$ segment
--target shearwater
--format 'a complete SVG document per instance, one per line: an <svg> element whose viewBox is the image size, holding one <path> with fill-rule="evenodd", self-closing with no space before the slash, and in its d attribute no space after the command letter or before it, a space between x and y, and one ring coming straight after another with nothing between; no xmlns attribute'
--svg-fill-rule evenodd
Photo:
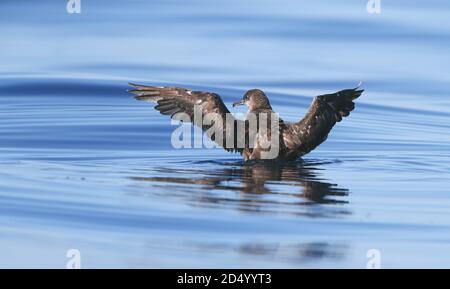
<svg viewBox="0 0 450 289"><path fill-rule="evenodd" d="M245 120L236 119L230 112L218 94L209 92L195 91L185 88L148 86L129 83L134 88L128 91L134 94L137 100L156 102L155 108L162 114L178 120L192 122L203 130L211 140L228 151L240 153L245 160L259 160L263 159L278 160L294 160L308 153L326 140L329 133L335 124L348 116L355 107L354 100L360 96L364 90L359 89L361 82L356 88L342 90L335 93L320 95L314 98L305 116L297 122L283 122L273 110L268 98L262 90L256 89L248 90L240 101L233 103L233 107L239 105L245 105L249 108ZM197 117L209 119L209 121L195 121ZM270 153L276 150L276 154Z"/></svg>

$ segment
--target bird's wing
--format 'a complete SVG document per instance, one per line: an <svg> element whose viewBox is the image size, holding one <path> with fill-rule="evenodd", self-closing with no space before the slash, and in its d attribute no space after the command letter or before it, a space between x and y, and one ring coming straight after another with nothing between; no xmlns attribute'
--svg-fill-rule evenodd
<svg viewBox="0 0 450 289"><path fill-rule="evenodd" d="M306 154L326 140L328 134L336 123L341 121L343 117L347 117L355 107L354 100L360 96L364 90L358 88L342 90L335 93L316 96L305 116L297 123L290 124L283 137L288 148L295 150L300 155Z"/></svg>
<svg viewBox="0 0 450 289"><path fill-rule="evenodd" d="M140 85L129 83L134 88L128 91L134 94L137 100L148 101L158 103L155 107L161 114L168 115L173 119L177 119L186 122L191 122L200 127L205 131L209 138L228 151L242 152L242 146L238 141L242 142L241 138L245 140L245 134L239 133L244 130L237 131L238 127L245 128L243 121L235 119L229 111L218 94L209 92L193 91L185 88L171 87L159 87ZM217 134L214 132L222 132L222 135ZM211 128L215 123L215 129Z"/></svg>

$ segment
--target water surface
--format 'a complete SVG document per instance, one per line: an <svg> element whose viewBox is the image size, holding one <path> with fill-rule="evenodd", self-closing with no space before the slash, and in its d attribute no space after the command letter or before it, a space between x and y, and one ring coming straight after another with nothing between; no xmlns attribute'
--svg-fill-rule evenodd
<svg viewBox="0 0 450 289"><path fill-rule="evenodd" d="M1 1L0 91L0 267L65 267L67 250L74 248L81 251L82 267L283 267L366 267L368 249L377 249L381 253L382 267L450 267L450 125L449 76L450 6L446 1L410 2L382 1L382 14L367 14L364 1L245 1L129 1L125 4L108 1L83 1L81 15L66 14L64 1L49 1L31 5L26 1ZM362 79L366 90L352 115L336 126L325 144L297 162L273 166L243 163L238 155L215 149L173 149L169 137L175 127L148 104L136 101L125 92L129 81L160 85L175 85L220 93L227 105L240 98L246 89L257 87L266 91L274 108L284 120L293 121L300 119L314 96L352 87Z"/></svg>

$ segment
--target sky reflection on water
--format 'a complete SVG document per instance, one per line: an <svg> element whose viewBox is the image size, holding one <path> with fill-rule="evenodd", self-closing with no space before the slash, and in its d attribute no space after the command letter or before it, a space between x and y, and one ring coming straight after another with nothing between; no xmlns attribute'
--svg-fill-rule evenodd
<svg viewBox="0 0 450 289"><path fill-rule="evenodd" d="M381 15L367 15L364 1L207 1L83 1L81 15L67 15L64 1L47 0L32 5L27 1L1 1L0 98L0 267L65 267L67 249L77 248L82 252L82 267L366 267L368 249L377 248L382 254L382 267L448 267L450 258L449 174L450 170L450 109L448 77L449 73L450 8L447 1L383 1ZM149 105L137 102L126 91L128 82L182 86L219 93L228 106L241 97L245 90L257 87L267 92L275 109L285 121L295 121L301 118L313 96L355 86L362 79L365 91L351 116L335 127L327 142L298 162L277 165L243 164L238 156L218 150L176 150L170 146L170 135L175 127Z"/></svg>

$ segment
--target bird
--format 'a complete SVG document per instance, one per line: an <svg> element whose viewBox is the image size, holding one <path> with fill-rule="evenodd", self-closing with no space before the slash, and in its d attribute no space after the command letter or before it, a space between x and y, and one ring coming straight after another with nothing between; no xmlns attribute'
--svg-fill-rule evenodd
<svg viewBox="0 0 450 289"><path fill-rule="evenodd" d="M241 100L233 103L233 107L244 105L248 106L247 117L243 120L235 118L231 113L219 95L213 92L197 91L186 88L176 87L152 86L128 83L133 88L127 91L134 94L137 100L157 103L155 109L162 114L184 122L191 122L202 129L212 141L229 152L239 153L245 161L257 161L261 160L276 161L295 161L310 152L326 140L332 128L345 117L349 116L355 107L355 100L361 95L364 90L360 89L361 83L356 87L314 97L310 106L303 118L296 122L285 122L275 113L265 92L259 89L250 89L243 96ZM208 122L195 121L196 113L203 117L211 116ZM180 115L185 117L181 120Z"/></svg>

